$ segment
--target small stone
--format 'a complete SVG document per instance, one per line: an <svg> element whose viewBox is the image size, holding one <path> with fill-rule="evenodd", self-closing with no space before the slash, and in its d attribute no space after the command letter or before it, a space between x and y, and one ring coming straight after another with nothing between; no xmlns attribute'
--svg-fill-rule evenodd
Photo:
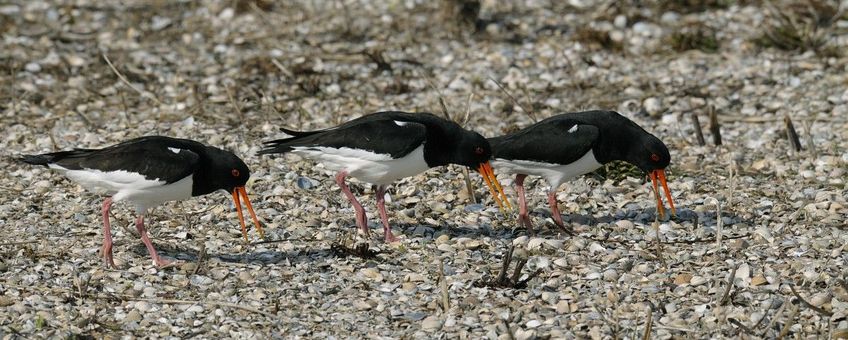
<svg viewBox="0 0 848 340"><path fill-rule="evenodd" d="M142 320L142 317L138 310L134 309L127 313L127 314L124 320L128 323L131 322L138 322Z"/></svg>
<svg viewBox="0 0 848 340"><path fill-rule="evenodd" d="M482 245L483 244L479 241L475 240L473 240L463 243L464 248L470 250L475 250L481 247Z"/></svg>
<svg viewBox="0 0 848 340"><path fill-rule="evenodd" d="M353 307L358 310L361 311L369 310L374 307L369 303L366 301L360 300L358 300L353 303Z"/></svg>
<svg viewBox="0 0 848 340"><path fill-rule="evenodd" d="M528 250L536 250L540 248L541 246L545 241L545 239L541 238L533 238L531 239L530 239L526 246L527 251Z"/></svg>
<svg viewBox="0 0 848 340"><path fill-rule="evenodd" d="M653 97L649 97L644 100L642 105L644 110L652 117L658 117L663 111L662 104L659 98Z"/></svg>
<svg viewBox="0 0 848 340"><path fill-rule="evenodd" d="M538 327L543 323L540 321L535 319L527 322L525 325L528 328L534 328Z"/></svg>
<svg viewBox="0 0 848 340"><path fill-rule="evenodd" d="M383 276L378 269L374 268L365 268L360 271L360 272L363 276L369 279L379 282L383 280Z"/></svg>
<svg viewBox="0 0 848 340"><path fill-rule="evenodd" d="M32 62L25 64L25 70L29 72L34 73L40 72L42 68L41 67L38 63Z"/></svg>
<svg viewBox="0 0 848 340"><path fill-rule="evenodd" d="M809 299L810 304L817 307L821 307L826 304L831 302L832 298L832 295L828 292L819 292L821 293L817 293L811 297Z"/></svg>
<svg viewBox="0 0 848 340"><path fill-rule="evenodd" d="M556 305L556 310L558 314L565 314L570 312L569 303L565 300L560 300Z"/></svg>
<svg viewBox="0 0 848 340"><path fill-rule="evenodd" d="M759 274L758 274L751 279L751 285L753 286L757 286L762 285L768 283L767 279L764 277L762 273L761 273Z"/></svg>
<svg viewBox="0 0 848 340"><path fill-rule="evenodd" d="M693 275L688 273L681 273L676 276L674 280L674 284L679 285L688 284L692 281Z"/></svg>
<svg viewBox="0 0 848 340"><path fill-rule="evenodd" d="M422 321L421 324L422 329L423 329L427 331L434 331L438 330L442 328L443 322L441 319L436 316L429 316Z"/></svg>
<svg viewBox="0 0 848 340"><path fill-rule="evenodd" d="M528 241L528 237L526 236L520 236L516 238L515 238L512 243L516 248L523 247L525 246Z"/></svg>
<svg viewBox="0 0 848 340"><path fill-rule="evenodd" d="M634 225L631 221L627 220L620 220L615 222L616 226L622 229L631 229L635 226Z"/></svg>
<svg viewBox="0 0 848 340"><path fill-rule="evenodd" d="M553 262L556 266L564 268L568 267L568 262L566 258L559 258L553 261Z"/></svg>
<svg viewBox="0 0 848 340"><path fill-rule="evenodd" d="M426 281L426 277L424 275L417 273L409 273L411 274L407 274L404 278L404 281L409 282L422 282Z"/></svg>
<svg viewBox="0 0 848 340"><path fill-rule="evenodd" d="M250 284L255 282L253 275L249 274L251 273L247 271L241 271L238 275L238 277L241 282Z"/></svg>
<svg viewBox="0 0 848 340"><path fill-rule="evenodd" d="M607 249L598 243L594 242L590 244L589 248L589 252L594 255L594 254L601 253L606 253Z"/></svg>
<svg viewBox="0 0 848 340"><path fill-rule="evenodd" d="M696 275L692 277L689 283L691 284L689 285L695 286L703 284L707 282L708 281L705 277Z"/></svg>
<svg viewBox="0 0 848 340"><path fill-rule="evenodd" d="M148 312L153 307L146 301L137 301L134 305L135 310L137 310L140 312Z"/></svg>
<svg viewBox="0 0 848 340"><path fill-rule="evenodd" d="M437 246L437 249L443 252L447 253L451 253L455 252L455 248L448 244L441 244Z"/></svg>

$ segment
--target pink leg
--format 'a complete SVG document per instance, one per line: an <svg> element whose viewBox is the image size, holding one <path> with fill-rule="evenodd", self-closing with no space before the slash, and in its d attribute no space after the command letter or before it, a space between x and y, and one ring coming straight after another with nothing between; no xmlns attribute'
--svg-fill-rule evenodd
<svg viewBox="0 0 848 340"><path fill-rule="evenodd" d="M345 178L348 172L342 171L336 175L336 182L341 188L343 192L353 206L355 210L356 217L356 221L357 225L360 229L366 236L369 235L369 230L367 224L367 217L364 209L360 203L356 199L345 182Z"/></svg>
<svg viewBox="0 0 848 340"><path fill-rule="evenodd" d="M154 262L157 267L165 267L172 264L172 262L163 259L159 257L152 243L149 238L146 230L144 226L143 215L139 215L136 221L136 227L138 231L141 236L143 242L147 248Z"/></svg>
<svg viewBox="0 0 848 340"><path fill-rule="evenodd" d="M556 196L556 192L553 188L548 194L548 200L553 218L557 226L558 226L569 234L574 235L573 231L570 227L566 227L561 218L561 215L557 205Z"/></svg>
<svg viewBox="0 0 848 340"><path fill-rule="evenodd" d="M525 189L523 185L524 180L527 175L523 174L517 174L515 180L515 189L519 197L519 214L518 219L520 225L525 227L530 235L533 235L534 233L533 227L529 218L525 194Z"/></svg>
<svg viewBox="0 0 848 340"><path fill-rule="evenodd" d="M104 200L102 207L103 227L104 239L103 244L101 250L104 262L107 267L115 268L116 267L113 260L112 247L113 242L112 241L111 229L109 219L109 211L111 207L112 202L112 198L110 197Z"/></svg>
<svg viewBox="0 0 848 340"><path fill-rule="evenodd" d="M391 227L388 221L387 213L385 207L385 186L379 185L376 192L377 200L377 205L384 229L385 241L387 243L398 242L397 238L393 235L391 231Z"/></svg>

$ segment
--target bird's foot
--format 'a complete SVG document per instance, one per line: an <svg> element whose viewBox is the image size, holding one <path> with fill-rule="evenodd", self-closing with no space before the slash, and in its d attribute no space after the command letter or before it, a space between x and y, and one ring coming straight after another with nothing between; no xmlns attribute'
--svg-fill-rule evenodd
<svg viewBox="0 0 848 340"><path fill-rule="evenodd" d="M390 232L387 232L385 235L384 240L385 238L385 243L391 243L397 242L401 241Z"/></svg>
<svg viewBox="0 0 848 340"><path fill-rule="evenodd" d="M162 257L156 257L152 259L154 263L158 268L162 269L175 266L182 264L182 261L174 260L167 260Z"/></svg>
<svg viewBox="0 0 848 340"><path fill-rule="evenodd" d="M519 225L525 228L527 232L527 234L531 236L535 235L535 232L532 224L530 220L528 215L524 214L525 215L519 215L518 222L519 220Z"/></svg>
<svg viewBox="0 0 848 340"><path fill-rule="evenodd" d="M571 236L576 236L576 233L572 227L559 223L557 223L557 225L560 229L566 233Z"/></svg>
<svg viewBox="0 0 848 340"><path fill-rule="evenodd" d="M111 246L105 246L101 248L101 252L104 264L107 268L109 268L116 269L117 267L114 262L113 257Z"/></svg>

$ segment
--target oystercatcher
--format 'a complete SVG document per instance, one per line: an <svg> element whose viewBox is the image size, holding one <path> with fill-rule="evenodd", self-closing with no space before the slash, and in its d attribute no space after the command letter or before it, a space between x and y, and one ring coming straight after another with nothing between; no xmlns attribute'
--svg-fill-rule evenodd
<svg viewBox="0 0 848 340"><path fill-rule="evenodd" d="M482 175L495 201L503 209L501 197L505 196L490 166L491 149L488 141L478 133L464 129L457 124L429 113L413 113L390 111L369 114L329 129L304 132L280 129L292 137L265 142L266 148L258 154L294 153L321 162L329 169L337 172L335 180L355 209L356 224L366 236L369 232L365 211L350 190L345 181L348 176L376 185L377 204L384 229L385 242L393 242L397 240L390 230L384 199L386 187L396 180L420 173L430 168L450 164L459 164L475 169Z"/></svg>
<svg viewBox="0 0 848 340"><path fill-rule="evenodd" d="M137 214L136 227L155 264L161 268L172 263L158 256L144 226L144 215L148 209L173 200L183 200L222 189L232 194L233 200L237 209L243 235L247 241L246 227L239 198L243 199L259 232L264 238L264 233L248 198L245 187L250 175L249 169L243 161L233 153L186 139L178 139L160 136L147 136L130 140L102 149L80 149L35 155L25 155L19 159L28 164L45 166L59 171L72 180L93 191L104 191L110 196L103 201L102 208L104 239L102 249L104 261L107 266L115 267L112 254L112 239L108 213L113 202L128 201L135 205Z"/></svg>
<svg viewBox="0 0 848 340"><path fill-rule="evenodd" d="M493 166L506 172L516 174L515 183L519 201L519 222L532 232L526 204L523 182L528 174L543 177L550 185L548 200L555 223L567 231L572 231L563 224L556 201L556 191L561 183L590 172L611 161L620 160L631 163L646 173L652 179L659 216L663 217L664 209L656 183L661 183L673 215L676 211L667 185L664 170L670 162L670 153L663 142L627 118L614 111L584 111L553 116L514 133L489 139L493 149L494 159Z"/></svg>

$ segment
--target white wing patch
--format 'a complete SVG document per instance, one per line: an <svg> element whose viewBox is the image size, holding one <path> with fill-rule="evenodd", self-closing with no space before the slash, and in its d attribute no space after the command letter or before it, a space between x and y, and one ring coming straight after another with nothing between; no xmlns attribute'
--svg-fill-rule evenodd
<svg viewBox="0 0 848 340"><path fill-rule="evenodd" d="M496 159L492 161L492 166L497 169L510 173L514 173L541 176L554 188L558 187L562 183L570 180L576 177L592 171L602 166L596 159L592 150L590 150L579 159L572 163L568 164L556 164L543 162L524 160L518 160Z"/></svg>
<svg viewBox="0 0 848 340"><path fill-rule="evenodd" d="M340 164L344 164L352 160L377 161L384 161L393 160L390 154L382 154L360 149L355 149L346 147L338 148L312 146L314 147L293 147L293 152L307 156L321 161L330 162L339 161Z"/></svg>
<svg viewBox="0 0 848 340"><path fill-rule="evenodd" d="M89 190L113 196L113 201L131 201L135 206L137 212L142 213L148 209L168 201L187 199L191 197L193 180L193 175L188 176L174 183L168 184L163 180L146 178L141 174L122 170L105 172L100 170L90 169L71 170L55 164L48 164L50 168L59 171L72 180Z"/></svg>
<svg viewBox="0 0 848 340"><path fill-rule="evenodd" d="M402 127L402 126L406 126L408 123L409 122L398 121L394 121L395 124Z"/></svg>
<svg viewBox="0 0 848 340"><path fill-rule="evenodd" d="M176 154L180 154L178 153L183 149L168 147L169 150Z"/></svg>
<svg viewBox="0 0 848 340"><path fill-rule="evenodd" d="M429 169L423 155L423 144L410 153L398 159L394 159L388 154L381 154L359 149L346 148L310 147L293 147L293 152L322 163L327 169L335 171L347 171L349 175L362 181L374 184L389 184L398 179L415 175Z"/></svg>
<svg viewBox="0 0 848 340"><path fill-rule="evenodd" d="M568 133L573 133L577 131L578 129L578 125L575 124L575 125L568 130Z"/></svg>

